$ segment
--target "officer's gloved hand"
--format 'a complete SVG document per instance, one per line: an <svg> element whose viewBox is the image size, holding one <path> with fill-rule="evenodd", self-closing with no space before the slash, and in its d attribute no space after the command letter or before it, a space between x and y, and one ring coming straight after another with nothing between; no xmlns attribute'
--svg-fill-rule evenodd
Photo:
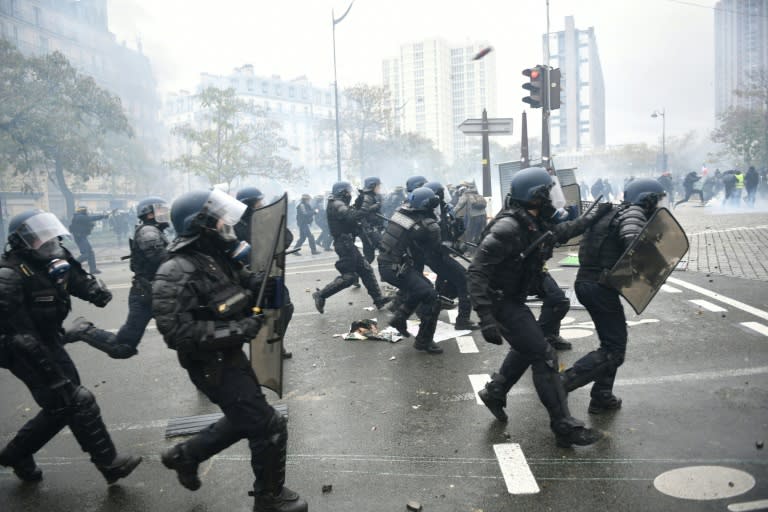
<svg viewBox="0 0 768 512"><path fill-rule="evenodd" d="M481 333L486 341L493 344L500 345L504 342L497 326L496 321L490 311L477 311L480 318Z"/></svg>
<svg viewBox="0 0 768 512"><path fill-rule="evenodd" d="M595 220L599 219L608 213L613 209L613 204L608 202L600 203L596 208L595 216Z"/></svg>
<svg viewBox="0 0 768 512"><path fill-rule="evenodd" d="M250 338L255 337L258 333L263 324L263 317L260 315L253 315L255 316L248 317L239 321L238 324L244 335Z"/></svg>
<svg viewBox="0 0 768 512"><path fill-rule="evenodd" d="M267 278L265 272L262 271L254 275L250 283L250 287L251 291L258 293L266 279L266 287L264 293L264 297L272 297L276 294L277 288L277 282L275 278L271 277Z"/></svg>
<svg viewBox="0 0 768 512"><path fill-rule="evenodd" d="M90 302L96 306L100 308L104 307L112 300L113 296L104 283L99 280L93 288L91 293Z"/></svg>

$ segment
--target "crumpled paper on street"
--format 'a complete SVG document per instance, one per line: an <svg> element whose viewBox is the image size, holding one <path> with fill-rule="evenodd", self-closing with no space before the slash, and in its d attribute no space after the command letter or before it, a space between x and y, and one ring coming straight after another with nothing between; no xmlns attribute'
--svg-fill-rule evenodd
<svg viewBox="0 0 768 512"><path fill-rule="evenodd" d="M399 334L397 330L391 327L380 330L376 319L365 319L352 322L349 333L336 335L335 336L341 337L346 340L352 340L361 341L365 340L386 341L393 343L401 341L403 337Z"/></svg>

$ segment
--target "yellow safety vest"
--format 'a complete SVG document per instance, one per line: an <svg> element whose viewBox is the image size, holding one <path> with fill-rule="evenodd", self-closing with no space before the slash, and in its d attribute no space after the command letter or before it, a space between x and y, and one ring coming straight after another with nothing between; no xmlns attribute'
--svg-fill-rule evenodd
<svg viewBox="0 0 768 512"><path fill-rule="evenodd" d="M745 176L742 174L736 174L735 177L737 181L735 187L737 189L742 189L744 188L744 184Z"/></svg>

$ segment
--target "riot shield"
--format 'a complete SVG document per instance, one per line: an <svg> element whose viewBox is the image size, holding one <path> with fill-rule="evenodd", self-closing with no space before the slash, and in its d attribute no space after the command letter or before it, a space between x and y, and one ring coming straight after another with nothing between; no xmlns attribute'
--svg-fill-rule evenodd
<svg viewBox="0 0 768 512"><path fill-rule="evenodd" d="M583 214L580 186L576 183L562 186L563 194L565 198L565 208L575 207L578 215ZM583 236L579 235L560 245L563 246L578 246Z"/></svg>
<svg viewBox="0 0 768 512"><path fill-rule="evenodd" d="M604 276L603 283L617 290L629 303L637 314L641 314L650 302L679 262L688 251L689 243L686 234L669 210L660 207L651 217L641 232L610 271Z"/></svg>
<svg viewBox="0 0 768 512"><path fill-rule="evenodd" d="M278 283L273 296L264 296L260 305L264 319L264 324L255 338L251 342L251 364L261 385L272 390L282 398L283 372L282 347L285 330L285 253L286 243L285 238L287 215L287 194L284 194L279 200L254 211L251 218L251 270L256 273L264 272Z"/></svg>

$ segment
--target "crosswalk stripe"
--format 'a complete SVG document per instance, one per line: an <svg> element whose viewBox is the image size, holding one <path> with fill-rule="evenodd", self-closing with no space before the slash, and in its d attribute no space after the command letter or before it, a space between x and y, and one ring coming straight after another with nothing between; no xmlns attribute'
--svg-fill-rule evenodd
<svg viewBox="0 0 768 512"><path fill-rule="evenodd" d="M477 346L472 336L460 336L456 338L456 339L460 353L478 353L479 351Z"/></svg>
<svg viewBox="0 0 768 512"><path fill-rule="evenodd" d="M701 299L696 299L688 301L698 306L711 312L726 312L727 310L715 304L705 300Z"/></svg>
<svg viewBox="0 0 768 512"><path fill-rule="evenodd" d="M762 499L749 502L735 503L727 505L727 509L731 512L744 512L768 509L768 499Z"/></svg>
<svg viewBox="0 0 768 512"><path fill-rule="evenodd" d="M458 314L458 310L453 309L455 310L447 310L446 313L448 317L451 324L455 324Z"/></svg>
<svg viewBox="0 0 768 512"><path fill-rule="evenodd" d="M531 471L520 445L516 443L494 444L493 446L505 483L510 494L535 494L541 491Z"/></svg>
<svg viewBox="0 0 768 512"><path fill-rule="evenodd" d="M482 405L483 403L477 393L486 386L484 385L491 380L490 376L487 374L471 374L473 375L468 375L471 385L474 391L477 404Z"/></svg>
<svg viewBox="0 0 768 512"><path fill-rule="evenodd" d="M765 336L768 336L768 327L760 323L756 322L742 322L741 325L750 329L756 332Z"/></svg>
<svg viewBox="0 0 768 512"><path fill-rule="evenodd" d="M662 285L661 290L668 293L681 293L681 290L666 284Z"/></svg>

